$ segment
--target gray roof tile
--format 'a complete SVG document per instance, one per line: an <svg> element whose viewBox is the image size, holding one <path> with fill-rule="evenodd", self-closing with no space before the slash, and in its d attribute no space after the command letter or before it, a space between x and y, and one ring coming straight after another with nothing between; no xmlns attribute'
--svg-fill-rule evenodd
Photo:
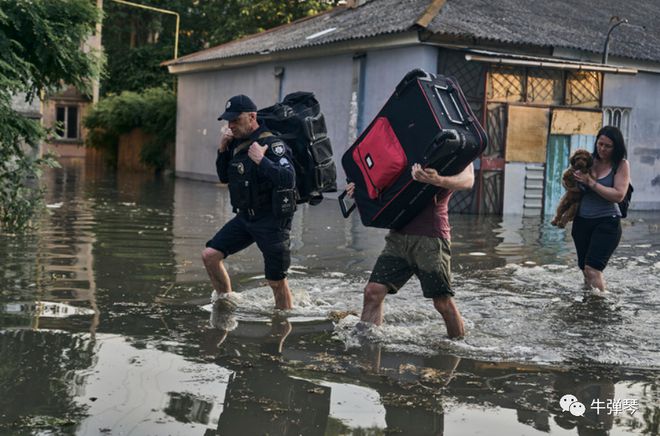
<svg viewBox="0 0 660 436"><path fill-rule="evenodd" d="M600 0L596 3L592 0L449 0L442 10L430 23L429 29L435 33L462 36L518 44L526 44L549 47L560 47L602 53L610 18L614 16L628 19L630 25L622 25L613 31L609 47L610 53L633 59L660 61L660 3L656 0Z"/></svg>
<svg viewBox="0 0 660 436"><path fill-rule="evenodd" d="M436 34L513 44L521 44L545 47L560 47L601 53L611 15L627 18L631 25L622 25L613 32L610 44L610 54L635 59L660 61L660 0L654 0L556 0L448 0L440 12L426 28ZM170 61L169 65L209 61L253 54L290 50L407 31L411 29L430 4L432 0L371 0L355 9L338 7L326 13L302 20ZM311 35L332 28L336 30L313 39L307 39Z"/></svg>

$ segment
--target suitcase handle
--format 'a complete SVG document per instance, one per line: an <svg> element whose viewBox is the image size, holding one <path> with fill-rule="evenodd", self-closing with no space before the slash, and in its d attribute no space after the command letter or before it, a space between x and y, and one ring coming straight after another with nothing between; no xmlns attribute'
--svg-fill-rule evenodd
<svg viewBox="0 0 660 436"><path fill-rule="evenodd" d="M452 129L443 129L435 136L425 151L425 156L429 150L437 144L442 143L446 141L453 141L460 142L460 138L459 134L456 130Z"/></svg>
<svg viewBox="0 0 660 436"><path fill-rule="evenodd" d="M462 113L460 108L453 94L454 90L453 86L449 85L444 86L442 85L434 85L433 89L449 121L455 124L464 125L465 123L465 118ZM449 96L455 112L458 116L458 118L452 118L452 114L449 110L442 97L440 90L445 91Z"/></svg>
<svg viewBox="0 0 660 436"><path fill-rule="evenodd" d="M421 69L414 69L406 74L399 84L397 86L395 90L395 95L398 97L403 90L409 86L409 84L420 78L430 79L431 78L430 74L425 71Z"/></svg>
<svg viewBox="0 0 660 436"><path fill-rule="evenodd" d="M432 156L436 150L435 149L436 145L440 144L449 145L453 143L460 146L461 140L459 133L455 130L444 129L438 133L427 147L423 155L425 160L427 164L430 163Z"/></svg>
<svg viewBox="0 0 660 436"><path fill-rule="evenodd" d="M345 190L339 195L338 199L343 217L347 219L356 207L356 203L354 201L349 205L347 199L346 201L347 191Z"/></svg>

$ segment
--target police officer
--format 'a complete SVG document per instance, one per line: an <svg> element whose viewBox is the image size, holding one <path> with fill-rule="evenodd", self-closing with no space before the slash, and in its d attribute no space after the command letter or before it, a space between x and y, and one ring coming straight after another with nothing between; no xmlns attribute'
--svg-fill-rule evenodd
<svg viewBox="0 0 660 436"><path fill-rule="evenodd" d="M256 242L264 257L266 278L273 291L276 309L288 309L292 308L292 297L287 278L287 271L290 265L290 228L295 205L295 177L290 148L257 121L256 105L246 95L238 95L229 99L219 120L225 120L229 123L221 139L216 161L216 171L221 182L228 183L231 203L236 215L222 227L207 244L201 255L214 289L211 299L215 306L231 308L237 306L237 294L233 292L228 274L224 266L224 259Z"/></svg>

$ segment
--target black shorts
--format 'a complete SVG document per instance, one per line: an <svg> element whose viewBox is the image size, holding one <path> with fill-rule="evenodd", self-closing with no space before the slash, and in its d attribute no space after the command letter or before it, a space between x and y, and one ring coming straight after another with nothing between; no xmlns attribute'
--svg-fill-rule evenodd
<svg viewBox="0 0 660 436"><path fill-rule="evenodd" d="M290 254L290 238L291 218L285 219L276 218L271 215L252 221L247 220L242 214L238 214L224 225L205 246L222 252L225 258L246 248L255 242L262 254L264 259L266 279L275 281L285 279L291 261Z"/></svg>
<svg viewBox="0 0 660 436"><path fill-rule="evenodd" d="M578 258L578 267L584 271L585 265L600 271L604 270L611 256L618 245L621 238L622 233L620 221L620 217L616 216L597 218L584 218L577 216L573 222L571 234L575 244Z"/></svg>

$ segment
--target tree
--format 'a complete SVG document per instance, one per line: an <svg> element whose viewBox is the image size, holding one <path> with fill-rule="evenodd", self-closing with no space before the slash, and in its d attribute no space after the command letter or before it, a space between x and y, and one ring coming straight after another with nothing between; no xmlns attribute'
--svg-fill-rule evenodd
<svg viewBox="0 0 660 436"><path fill-rule="evenodd" d="M46 133L38 121L29 119L15 111L12 106L12 96L25 95L27 101L31 101L43 91L56 91L64 82L89 92L91 79L98 76L100 63L98 56L80 49L94 30L99 14L93 3L87 0L0 0L0 210L0 226L10 231L25 229L37 206L41 193L35 183L44 164L55 164L52 158L37 158L35 151Z"/></svg>
<svg viewBox="0 0 660 436"><path fill-rule="evenodd" d="M126 90L139 92L144 89L172 83L173 78L160 63L173 57L174 35L174 17L156 12L140 9L106 0L104 6L103 46L108 60L108 73L101 83L102 94L119 93ZM189 0L133 0L141 4L178 12L181 17L179 37L179 54L184 55L297 20L324 11L337 4L338 0L200 0L193 2Z"/></svg>
<svg viewBox="0 0 660 436"><path fill-rule="evenodd" d="M120 135L129 133L134 129L139 128L151 138L143 145L140 155L140 161L147 166L159 171L167 167L170 163L170 155L173 145L176 127L176 96L170 88L150 88L140 93L129 91L125 91L118 95L109 95L100 100L84 119L84 126L90 130L86 140L87 145L93 147L104 150L110 162L115 163Z"/></svg>
<svg viewBox="0 0 660 436"><path fill-rule="evenodd" d="M223 0L207 2L206 15L212 20L216 22L210 29L209 40L213 45L222 43L289 23L303 17L315 15L336 5L338 0L296 0L292 1L262 0Z"/></svg>

